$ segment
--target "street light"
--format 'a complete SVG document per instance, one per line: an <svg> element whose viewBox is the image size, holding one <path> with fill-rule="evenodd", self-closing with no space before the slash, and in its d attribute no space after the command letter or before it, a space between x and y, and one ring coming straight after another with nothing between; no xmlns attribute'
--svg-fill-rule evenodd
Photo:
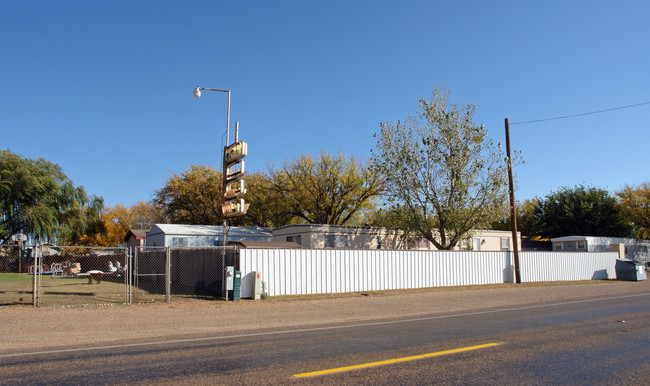
<svg viewBox="0 0 650 386"><path fill-rule="evenodd" d="M192 95L196 98L200 98L202 94L201 91L204 90L222 92L224 92L228 94L227 114L226 133L226 146L230 145L229 144L229 137L230 109L231 91L229 90L206 88L199 87L197 86L194 90Z"/></svg>
<svg viewBox="0 0 650 386"><path fill-rule="evenodd" d="M227 115L226 130L226 143L224 149L224 154L222 158L222 184L225 190L226 178L226 173L225 150L229 145L230 110L230 99L231 94L230 90L215 89L209 88L203 88L197 86L192 93L195 98L200 98L203 90L222 92L228 93ZM228 298L226 291L225 281L225 267L227 232L227 220L224 215L223 222L223 248L222 269L221 273L222 277L222 293L226 295L226 302ZM223 195L223 201L225 205L225 195Z"/></svg>

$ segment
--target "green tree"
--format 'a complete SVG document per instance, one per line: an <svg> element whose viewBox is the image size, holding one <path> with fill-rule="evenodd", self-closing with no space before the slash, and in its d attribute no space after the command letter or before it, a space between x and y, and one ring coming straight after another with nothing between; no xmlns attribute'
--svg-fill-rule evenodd
<svg viewBox="0 0 650 386"><path fill-rule="evenodd" d="M184 224L219 225L222 221L222 173L218 172L212 167L201 165L193 165L180 175L174 174L161 189L155 192L153 201L164 213L171 223Z"/></svg>
<svg viewBox="0 0 650 386"><path fill-rule="evenodd" d="M380 208L367 214L364 223L370 226L382 228L392 233L398 241L397 245L401 246L405 246L410 249L414 247L421 238L414 230L416 224L411 223L414 218L404 215L406 208L399 206L390 206L388 207Z"/></svg>
<svg viewBox="0 0 650 386"><path fill-rule="evenodd" d="M323 151L316 160L308 155L302 155L292 162L285 162L282 168L277 171L270 166L271 189L275 191L279 198L276 204L284 207L284 212L308 223L319 224L341 225L358 222L363 212L373 208L376 198L382 193L382 183L377 174L373 173L370 167L361 163L352 157L349 158L342 154L333 156Z"/></svg>
<svg viewBox="0 0 650 386"><path fill-rule="evenodd" d="M518 229L522 234L531 238L535 238L540 236L541 232L539 220L536 215L535 210L539 204L539 200L536 198L526 200L518 206L517 214L518 222Z"/></svg>
<svg viewBox="0 0 650 386"><path fill-rule="evenodd" d="M102 219L104 203L103 198L95 196L88 198L81 198L86 192L80 192L77 200L67 204L67 208L62 214L64 217L63 224L60 228L59 243L69 245L87 244L84 241L90 236L96 234L103 234L105 230Z"/></svg>
<svg viewBox="0 0 650 386"><path fill-rule="evenodd" d="M474 105L460 106L449 102L449 90L435 86L430 101L421 98L417 115L408 117L405 122L386 122L382 124L373 158L376 169L385 179L389 203L397 204L406 218L401 224L410 228L404 231L414 231L417 235L430 241L439 249L451 249L464 239L470 230L477 227L485 227L507 213L507 175L503 152L488 139L485 126L473 124Z"/></svg>
<svg viewBox="0 0 650 386"><path fill-rule="evenodd" d="M83 186L75 187L73 183L63 172L60 166L42 159L35 160L22 158L8 150L3 150L0 154L0 243L7 242L13 234L24 233L41 240L62 243L74 243L87 233L102 232L102 226L100 218L103 205L103 198L94 196L88 197Z"/></svg>
<svg viewBox="0 0 650 386"><path fill-rule="evenodd" d="M538 199L527 199L522 202L517 202L517 230L524 236L531 238L537 238L541 233L538 219L535 211L538 205ZM512 229L510 216L509 215L492 224L491 229L498 230L510 230Z"/></svg>
<svg viewBox="0 0 650 386"><path fill-rule="evenodd" d="M542 199L538 199L538 203L535 213L540 229L540 236L550 238L573 235L623 237L628 236L630 229L620 211L616 199L605 190L596 188L580 185L573 188L564 187L555 192L551 193Z"/></svg>
<svg viewBox="0 0 650 386"><path fill-rule="evenodd" d="M633 228L633 233L635 237L645 239L650 239L650 182L646 182L636 187L626 186L620 191L615 193L618 199L619 207L626 220Z"/></svg>

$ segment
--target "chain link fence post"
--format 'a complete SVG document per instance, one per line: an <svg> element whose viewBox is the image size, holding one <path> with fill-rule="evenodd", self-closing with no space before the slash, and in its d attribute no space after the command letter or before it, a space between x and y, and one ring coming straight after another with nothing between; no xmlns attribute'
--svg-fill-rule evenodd
<svg viewBox="0 0 650 386"><path fill-rule="evenodd" d="M128 257L127 268L127 274L128 304L133 304L133 289L134 267L134 256L137 252L136 246L129 251Z"/></svg>
<svg viewBox="0 0 650 386"><path fill-rule="evenodd" d="M38 245L34 245L33 250L33 258L34 262L33 267L33 292L32 290L33 306L35 307L39 306L39 297L38 295L40 291L40 282L39 280L42 269L42 265L39 261Z"/></svg>
<svg viewBox="0 0 650 386"><path fill-rule="evenodd" d="M165 295L166 302L170 302L171 300L171 251L170 247L167 247L166 250L165 276Z"/></svg>
<svg viewBox="0 0 650 386"><path fill-rule="evenodd" d="M129 264L130 248L126 247L124 252L125 252L124 260L125 262L124 270L125 294L125 303L127 304L131 304L130 297L130 283L129 276L130 278L129 270L130 262Z"/></svg>

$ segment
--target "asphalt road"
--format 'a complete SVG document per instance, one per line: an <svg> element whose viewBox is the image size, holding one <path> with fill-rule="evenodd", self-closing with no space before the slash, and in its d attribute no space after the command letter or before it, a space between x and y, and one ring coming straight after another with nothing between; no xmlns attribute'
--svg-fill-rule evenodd
<svg viewBox="0 0 650 386"><path fill-rule="evenodd" d="M135 342L128 342L96 347L68 347L63 349L0 355L0 384L104 384L127 383L152 384L283 384L295 382L321 384L496 384L646 384L650 369L650 293L638 293L616 296L592 297L552 303L523 305L408 317L296 328L239 331L220 336L213 334Z"/></svg>

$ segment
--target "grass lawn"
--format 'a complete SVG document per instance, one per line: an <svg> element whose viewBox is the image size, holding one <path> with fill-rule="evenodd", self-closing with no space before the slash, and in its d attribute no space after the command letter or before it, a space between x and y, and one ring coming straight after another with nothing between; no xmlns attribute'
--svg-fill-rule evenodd
<svg viewBox="0 0 650 386"><path fill-rule="evenodd" d="M25 304L32 304L33 277L31 275L14 273L0 273L0 305Z"/></svg>
<svg viewBox="0 0 650 386"><path fill-rule="evenodd" d="M124 277L104 276L98 284L94 279L91 284L87 278L54 278L48 275L41 276L40 305L45 306L104 304L121 304L126 303L126 286L124 282ZM32 304L33 276L23 273L0 273L0 306L7 305ZM138 285L133 287L133 302L139 302L165 301L165 286L163 280L146 278L139 280ZM172 284L171 293L173 298L214 298L192 288Z"/></svg>
<svg viewBox="0 0 650 386"><path fill-rule="evenodd" d="M40 293L41 305L73 305L107 303L124 303L126 298L126 290L123 277L103 278L99 284L94 281L90 284L88 278L54 278L45 274L41 278L41 289ZM21 273L0 273L0 305L27 304L32 304L33 275Z"/></svg>

